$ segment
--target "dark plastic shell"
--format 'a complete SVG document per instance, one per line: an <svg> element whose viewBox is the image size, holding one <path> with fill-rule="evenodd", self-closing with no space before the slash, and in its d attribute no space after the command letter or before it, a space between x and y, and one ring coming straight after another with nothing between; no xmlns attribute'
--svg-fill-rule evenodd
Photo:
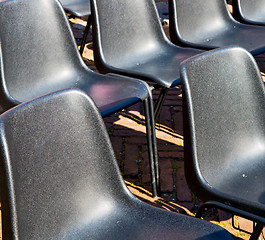
<svg viewBox="0 0 265 240"><path fill-rule="evenodd" d="M163 239L193 240L204 239L212 239L216 240L233 239L225 230L214 224L188 216L177 214L150 206L142 202L132 195L125 185L119 170L104 123L93 101L84 93L78 90L65 90L40 97L11 109L0 116L0 150L1 190L2 200L1 205L3 217L3 239L37 240L42 239L100 239L104 240L131 239L142 239L146 240Z"/></svg>
<svg viewBox="0 0 265 240"><path fill-rule="evenodd" d="M214 50L190 59L181 65L181 79L183 84L184 128L185 172L189 186L198 197L204 201L215 201L226 205L231 208L237 209L255 215L256 220L265 222L265 173L265 119L264 121L265 111L264 105L265 101L264 85L260 72L254 59L250 53L240 47L233 47Z"/></svg>
<svg viewBox="0 0 265 240"><path fill-rule="evenodd" d="M181 46L191 47L208 50L220 47L224 47L234 45L236 45L244 48L254 55L259 54L265 51L265 27L248 25L237 22L231 15L227 6L226 0L169 0L170 36L172 42Z"/></svg>
<svg viewBox="0 0 265 240"><path fill-rule="evenodd" d="M1 79L0 86L0 106L5 110L18 104L47 93L67 88L80 88L93 98L100 111L103 116L109 115L142 100L147 98L149 93L149 86L144 82L126 77L105 75L98 74L90 70L84 63L78 51L74 38L64 11L61 5L58 1L46 0L13 0L0 3L0 16L1 54L0 59L1 63L0 68Z"/></svg>
<svg viewBox="0 0 265 240"><path fill-rule="evenodd" d="M234 0L232 1L233 11L233 17L239 21L243 23L265 26L265 1L263 0Z"/></svg>
<svg viewBox="0 0 265 240"><path fill-rule="evenodd" d="M150 81L160 86L168 88L173 87L180 84L179 73L179 64L184 60L201 52L200 50L185 48L181 48L174 45L168 40L162 28L156 8L154 0L92 0L91 3L93 30L93 42L95 61L98 70L104 73L111 72L134 77L144 80Z"/></svg>

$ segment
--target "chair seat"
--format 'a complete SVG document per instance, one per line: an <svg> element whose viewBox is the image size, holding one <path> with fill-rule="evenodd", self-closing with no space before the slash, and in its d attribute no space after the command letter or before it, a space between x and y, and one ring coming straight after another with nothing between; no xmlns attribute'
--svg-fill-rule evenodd
<svg viewBox="0 0 265 240"><path fill-rule="evenodd" d="M73 72L67 76L61 75L58 78L55 84L54 83L55 76L52 76L52 79L45 79L45 81L38 85L38 89L35 85L29 86L25 86L25 89L20 89L20 91L11 95L20 103L21 103L53 91L57 91L61 89L70 88L76 88L85 91L94 101L99 109L100 113L104 117L136 103L147 98L149 93L149 86L145 82L127 77L121 77L117 75L104 75L92 72L88 69L84 69L83 71Z"/></svg>
<svg viewBox="0 0 265 240"><path fill-rule="evenodd" d="M71 231L66 235L70 239L78 239L83 240L87 239L100 240L106 239L141 240L157 240L155 239L171 240L175 239L180 240L205 239L224 240L232 239L232 236L225 230L214 224L198 219L192 217L174 213L152 207L144 203L140 202L132 197L131 199L127 199L122 203L115 204L115 208L113 211L106 209L96 221L85 224L82 221L76 226L79 231Z"/></svg>
<svg viewBox="0 0 265 240"><path fill-rule="evenodd" d="M262 14L258 16L257 15L257 20L256 18L254 22L254 18L251 22L251 19L248 23L250 24L259 25L263 26L261 25L265 26L265 13L263 14Z"/></svg>
<svg viewBox="0 0 265 240"><path fill-rule="evenodd" d="M99 75L95 75L99 79L95 79L89 87L90 88L83 87L81 82L78 88L84 90L95 102L103 118L104 117L134 104L140 101L148 98L149 91L148 93L149 86L144 82L134 79L128 77L126 78L112 75L104 75L106 82L102 81L102 79Z"/></svg>
<svg viewBox="0 0 265 240"><path fill-rule="evenodd" d="M261 53L265 51L265 45L263 40L265 37L265 28L260 26L247 25L238 23L235 22L233 25L229 25L229 28L225 28L218 32L219 33L214 32L209 35L196 38L189 39L189 37L184 37L187 46L197 47L198 48L202 48L208 50L221 47L230 46L234 45L243 47L254 55Z"/></svg>
<svg viewBox="0 0 265 240"><path fill-rule="evenodd" d="M152 81L156 84L169 88L173 87L180 84L179 66L182 61L202 52L201 50L189 48L182 48L169 44L168 46L164 46L164 48L160 48L151 52L148 57L140 57L134 56L138 60L137 63L131 63L127 65L117 66L112 70L122 74L123 74L139 78L139 79Z"/></svg>
<svg viewBox="0 0 265 240"><path fill-rule="evenodd" d="M140 0L135 1L125 0L116 1L100 0L102 1L92 0L93 12L92 17L95 24L93 33L94 51L94 57L97 68L100 72L113 72L138 78L147 81L152 81L160 87L169 88L180 84L179 65L182 61L201 52L199 49L181 48L172 44L168 39L163 30L155 4L153 0L144 1Z"/></svg>
<svg viewBox="0 0 265 240"><path fill-rule="evenodd" d="M222 174L214 173L215 177L211 177L207 179L207 176L205 176L207 182L213 186L223 197L230 196L226 198L228 199L232 197L235 198L239 198L240 204L238 204L238 208L243 210L250 209L255 209L255 211L259 213L260 216L265 216L265 211L264 207L265 201L265 189L264 185L265 181L265 172L264 174L265 165L264 161L265 157L265 153L264 149L260 154L258 148L253 149L253 153L250 146L249 152L252 152L252 157L246 154L244 162L243 157L238 161L234 158L234 163L227 163L225 167L222 167ZM256 150L257 154L254 154ZM265 146L263 144L263 149Z"/></svg>

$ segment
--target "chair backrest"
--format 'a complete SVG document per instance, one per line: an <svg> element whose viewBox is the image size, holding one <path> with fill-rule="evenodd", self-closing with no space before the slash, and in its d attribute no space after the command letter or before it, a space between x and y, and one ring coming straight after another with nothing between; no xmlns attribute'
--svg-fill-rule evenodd
<svg viewBox="0 0 265 240"><path fill-rule="evenodd" d="M242 22L252 24L256 24L265 25L265 0L234 0L232 1L233 7L233 17Z"/></svg>
<svg viewBox="0 0 265 240"><path fill-rule="evenodd" d="M258 184L264 184L259 182L254 178L250 177L252 170L259 169L264 176L264 168L260 167L264 163L265 149L265 120L264 122L265 110L264 106L265 100L265 91L260 72L254 59L247 50L237 47L232 47L211 51L188 60L181 65L181 78L183 87L184 111L184 127L185 169L187 180L194 193L199 196L202 200L207 201L212 197L232 200L228 196L233 194L248 181L257 181L256 185L259 188ZM245 189L240 192L241 198L249 192ZM245 172L247 168L249 173Z"/></svg>
<svg viewBox="0 0 265 240"><path fill-rule="evenodd" d="M210 37L223 32L227 25L232 24L233 20L230 14L225 0L169 0L170 32L171 41L176 44L181 46L183 41L189 41L190 37L194 42L197 38L199 41L205 38L205 36Z"/></svg>
<svg viewBox="0 0 265 240"><path fill-rule="evenodd" d="M102 218L107 221L109 215L115 211L116 198L124 199L124 195L128 196L129 192L124 183L120 174L104 123L92 100L85 94L78 90L66 90L47 95L18 106L6 112L0 117L1 151L1 187L3 223L3 239L79 239L71 234L82 231L82 226L86 226L86 231L96 231L100 226L99 222Z"/></svg>
<svg viewBox="0 0 265 240"><path fill-rule="evenodd" d="M78 51L73 35L61 4L56 0L12 0L0 2L0 19L1 23L0 27L1 43L0 52L1 50L0 61L1 61L0 72L1 81L0 86L0 95L1 105L6 105L7 109L13 105L6 101L6 96L14 102L13 106L19 102L23 102L29 100L28 96L29 92L36 97L49 92L60 89L61 83L65 82L73 76L73 74L85 66Z"/></svg>
<svg viewBox="0 0 265 240"><path fill-rule="evenodd" d="M92 16L94 53L96 65L101 72L107 71L106 65L110 65L114 67L119 67L131 65L139 65L139 61L148 58L148 56L158 49L162 48L163 43L168 41L163 31L159 16L155 6L155 2L151 0L144 1L140 0L91 0L91 6Z"/></svg>

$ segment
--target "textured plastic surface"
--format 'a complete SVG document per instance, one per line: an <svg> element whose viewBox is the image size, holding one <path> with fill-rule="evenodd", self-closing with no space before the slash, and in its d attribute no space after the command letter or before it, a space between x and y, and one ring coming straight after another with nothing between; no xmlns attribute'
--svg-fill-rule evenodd
<svg viewBox="0 0 265 240"><path fill-rule="evenodd" d="M0 118L1 178L2 210L4 218L3 223L3 239L25 239L29 240L46 239L136 239L186 239L232 239L224 229L210 223L187 216L176 214L150 206L142 202L132 195L125 185L119 170L104 123L92 100L85 94L78 90L64 90L38 98L18 106L4 113Z"/></svg>
<svg viewBox="0 0 265 240"><path fill-rule="evenodd" d="M204 201L217 201L260 217L264 219L265 213L265 140L265 111L264 106L265 100L264 85L260 72L254 59L250 53L240 47L231 47L212 51L190 59L181 65L181 77L183 89L184 127L185 171L188 183L194 193Z"/></svg>
<svg viewBox="0 0 265 240"><path fill-rule="evenodd" d="M258 54L265 51L265 28L260 26L247 25L238 22L234 20L229 11L225 0L169 0L170 32L171 41L177 45L193 47L207 50L222 47L233 45L241 46L253 54Z"/></svg>
<svg viewBox="0 0 265 240"><path fill-rule="evenodd" d="M232 1L233 9L233 17L239 21L244 23L257 25L261 25L265 26L265 0L234 0Z"/></svg>
<svg viewBox="0 0 265 240"><path fill-rule="evenodd" d="M78 88L83 90L93 98L103 116L108 115L131 105L148 97L149 92L147 84L144 82L126 77L101 75L90 70L84 63L79 53L71 30L63 9L58 1L48 0L13 0L0 3L0 16L1 54L0 58L1 64L0 68L1 74L0 93L0 105L6 110L20 103L50 92L66 88Z"/></svg>
<svg viewBox="0 0 265 240"><path fill-rule="evenodd" d="M81 17L89 15L91 15L90 1L88 0L59 0L61 3L66 12L67 12L74 15L75 16Z"/></svg>
<svg viewBox="0 0 265 240"><path fill-rule="evenodd" d="M93 31L93 42L95 62L98 69L103 73L112 72L135 77L153 82L161 86L169 88L174 86L180 84L179 73L179 66L180 62L201 52L198 50L187 48L180 48L172 44L166 37L161 25L154 1L150 0L143 1L141 0L92 0L91 4Z"/></svg>

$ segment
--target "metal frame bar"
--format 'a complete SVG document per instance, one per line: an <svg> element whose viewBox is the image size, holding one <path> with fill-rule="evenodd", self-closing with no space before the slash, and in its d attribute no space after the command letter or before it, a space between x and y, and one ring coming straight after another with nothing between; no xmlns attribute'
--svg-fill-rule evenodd
<svg viewBox="0 0 265 240"><path fill-rule="evenodd" d="M264 225L260 223L257 223L253 230L253 234L252 232L250 239L248 240L258 240L260 235L261 235Z"/></svg>
<svg viewBox="0 0 265 240"><path fill-rule="evenodd" d="M157 172L155 168L155 157L153 156L157 155L157 151L155 154L154 149L154 145L156 143L156 139L154 144L154 137L155 137L153 131L154 126L150 126L153 125L154 120L149 120L152 118L153 110L150 105L150 97L148 97L148 98L144 100L144 104L145 118L146 125L147 139L148 145L149 161L150 167L151 183L152 187L153 197L157 197L157 191L156 172ZM150 113L151 111L151 115Z"/></svg>
<svg viewBox="0 0 265 240"><path fill-rule="evenodd" d="M257 222L254 228L250 238L249 240L258 240L261 233L265 224L265 219L250 213L244 211L222 203L213 201L209 201L202 204L199 208L195 216L197 218L201 218L206 209L215 208L230 212L239 216L241 216L254 222Z"/></svg>
<svg viewBox="0 0 265 240"><path fill-rule="evenodd" d="M247 230L242 229L239 227L235 226L235 222L234 217L236 215L233 215L232 218L232 227L235 229L243 232L251 235L252 233L247 231ZM255 228L255 224L256 224L253 220L253 230Z"/></svg>
<svg viewBox="0 0 265 240"><path fill-rule="evenodd" d="M158 193L160 193L160 180L159 167L159 163L158 159L159 159L158 155L157 142L155 128L154 108L153 103L152 94L151 93L148 99L150 111L150 122L151 128L152 140L154 156L154 163L155 171L156 185Z"/></svg>
<svg viewBox="0 0 265 240"><path fill-rule="evenodd" d="M158 100L157 99L156 104L154 110L154 117L156 123L157 121L157 120L161 111L162 106L166 96L169 89L165 87L162 87L162 88L159 95Z"/></svg>
<svg viewBox="0 0 265 240"><path fill-rule="evenodd" d="M83 37L81 43L79 53L80 51L80 53L82 57L83 53L85 46L87 38L90 28L92 20L91 14L90 16L89 14L86 26L84 32Z"/></svg>

